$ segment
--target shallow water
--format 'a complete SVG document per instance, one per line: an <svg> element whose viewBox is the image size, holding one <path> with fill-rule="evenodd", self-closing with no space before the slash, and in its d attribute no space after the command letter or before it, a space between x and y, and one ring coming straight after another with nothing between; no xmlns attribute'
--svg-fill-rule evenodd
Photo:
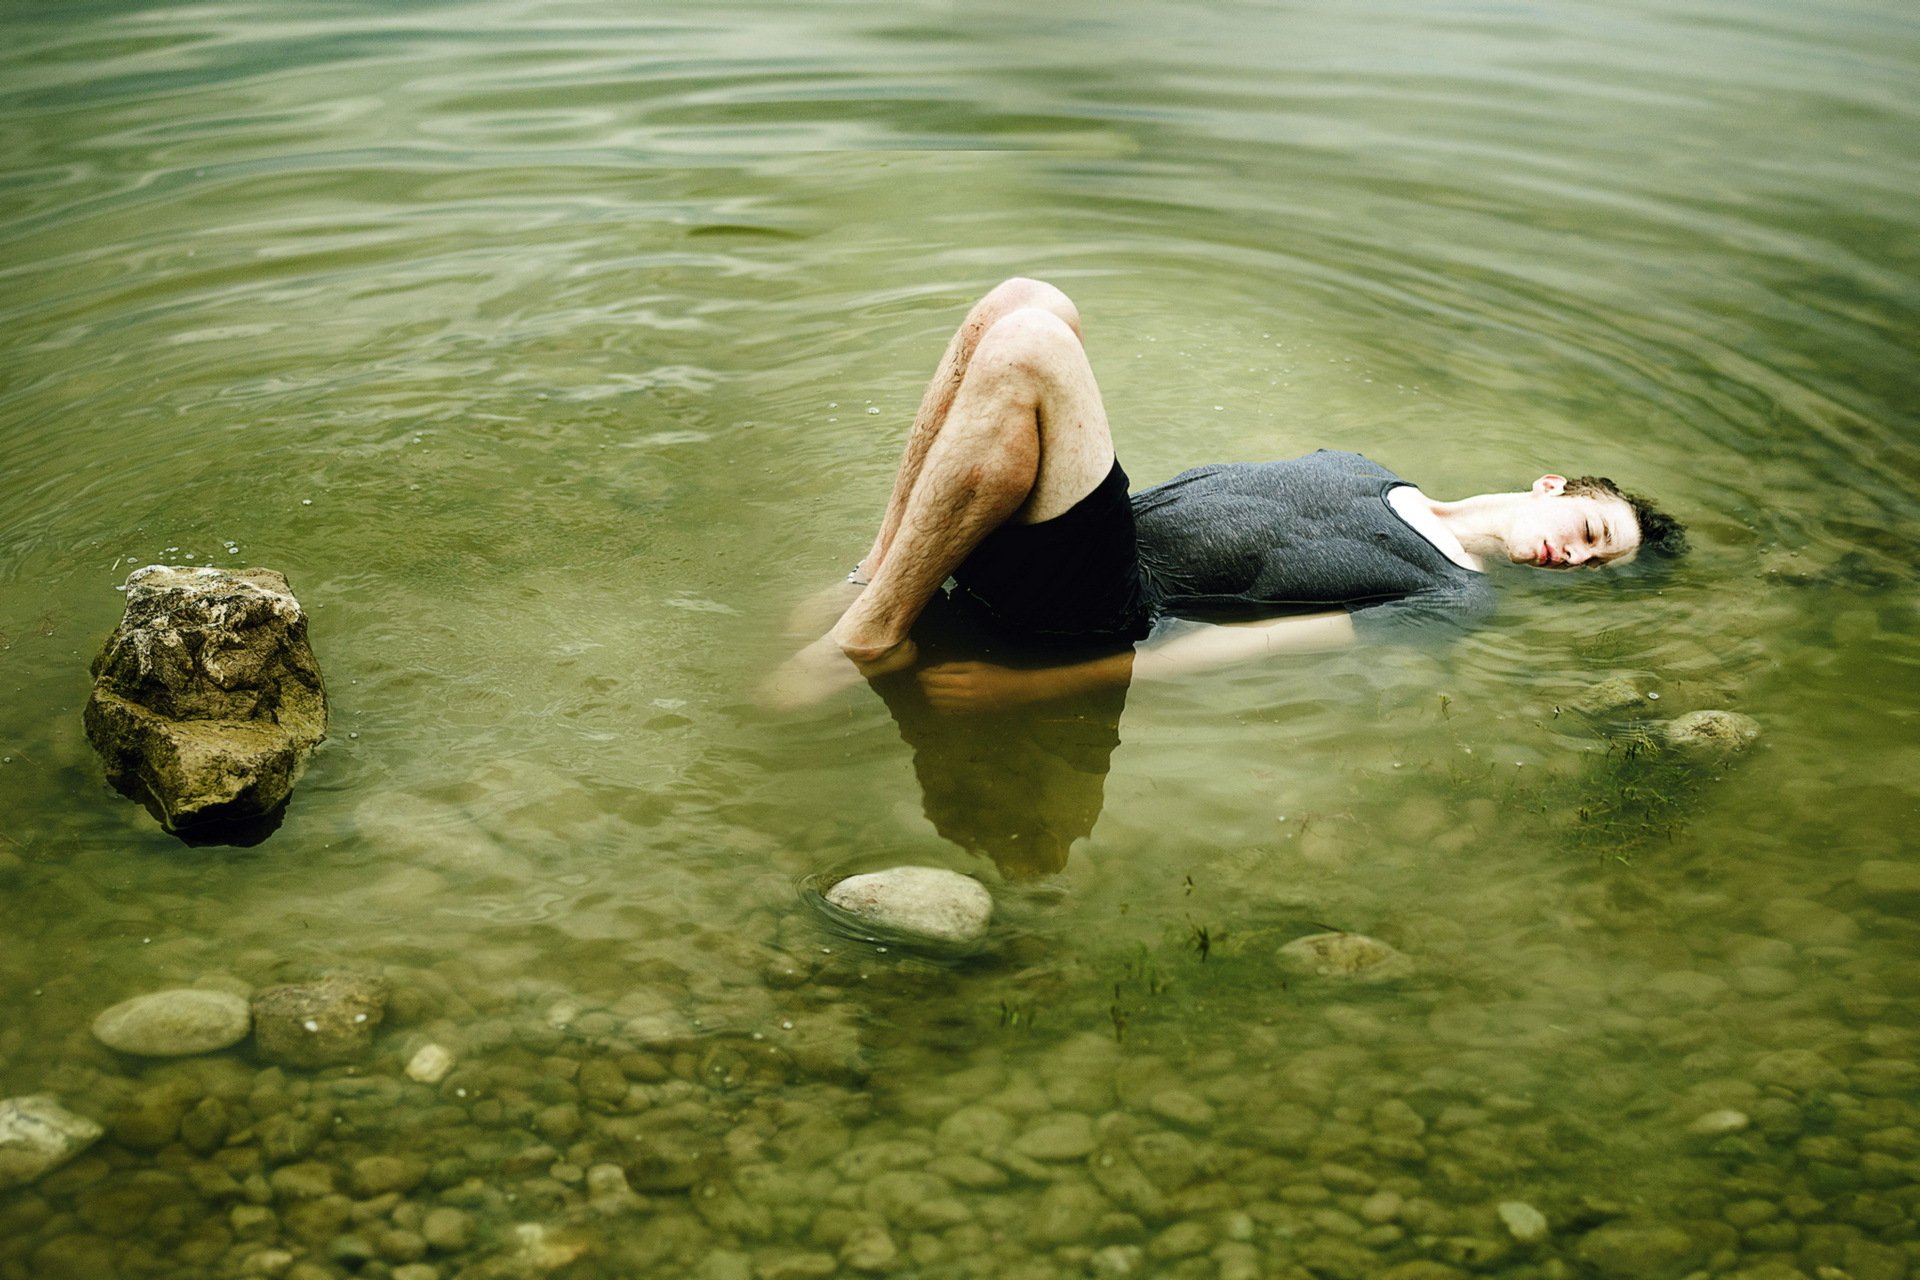
<svg viewBox="0 0 1920 1280"><path fill-rule="evenodd" d="M48 1091L112 1131L80 1161L0 1200L0 1275L475 1275L1372 1276L1420 1261L1494 1275L1907 1275L1920 1206L1911 824L1916 805L1913 318L1920 295L1920 23L1893 2L1554 5L712 6L491 3L285 8L244 0L182 7L15 5L1 62L0 879L0 1097ZM1688 519L1698 553L1665 580L1504 574L1500 623L1446 652L1365 652L1234 671L1000 721L943 723L864 691L797 718L759 712L748 691L787 649L786 609L861 554L925 376L970 298L1015 272L1055 280L1077 299L1125 462L1140 485L1196 462L1353 447L1448 497L1564 469L1613 475ZM278 831L255 848L186 848L105 785L78 718L127 571L153 562L267 565L287 573L309 610L335 723ZM123 997L180 983L297 981L337 967L381 973L395 995L372 1056L352 1071L267 1070L244 1050L170 1065L117 1057L91 1040L92 1016ZM999 903L990 943L961 959L881 950L829 930L806 885L901 860L977 873ZM1275 951L1324 926L1372 933L1413 958L1414 977L1373 987L1288 976ZM1751 713L1765 732L1742 756L1700 763L1648 748L1648 724L1699 707ZM352 1171L372 1154L420 1156L426 1179L385 1200ZM1613 676L1639 682L1635 707L1588 716L1581 695ZM460 1059L438 1088L400 1070L431 1039ZM1517 1242L1496 1209L1515 1200L1546 1214L1547 1238ZM179 1115L214 1097L226 1135L178 1139ZM1731 1108L1747 1127L1715 1136L1688 1126ZM423 1232L444 1208L466 1213L467 1236ZM611 1164L640 1198L604 1195Z"/></svg>

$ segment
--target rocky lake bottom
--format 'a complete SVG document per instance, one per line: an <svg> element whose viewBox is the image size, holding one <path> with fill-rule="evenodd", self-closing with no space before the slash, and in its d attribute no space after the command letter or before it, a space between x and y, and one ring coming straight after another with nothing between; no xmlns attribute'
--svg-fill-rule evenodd
<svg viewBox="0 0 1920 1280"><path fill-rule="evenodd" d="M1703 867L1661 862L1658 826L1626 855L1550 860L1497 905L1415 893L1396 903L1342 882L1366 833L1422 834L1430 858L1507 821L1489 796L1448 805L1420 795L1288 831L1280 852L1240 850L1197 864L1177 902L1118 914L1115 935L1093 946L1067 937L1112 904L993 879L1000 921L984 948L957 957L862 940L834 928L776 864L745 877L737 917L723 927L635 928L635 938L568 939L541 925L509 925L470 955L395 939L360 975L385 989L371 1044L342 1066L265 1062L260 988L322 975L266 945L242 951L185 930L149 957L169 985L256 999L256 1042L165 1060L118 1053L100 1044L80 981L55 977L0 1037L11 1091L47 1093L103 1124L104 1136L56 1169L0 1195L0 1277L16 1280L210 1276L422 1280L493 1277L1123 1277L1446 1280L1465 1276L1903 1280L1920 1260L1920 1070L1911 967L1895 960L1920 883L1900 861L1866 856L1820 869L1760 858L1736 894ZM1360 920L1407 962L1376 983L1290 961L1283 947L1329 917ZM1587 810L1548 819L1548 845L1566 850L1603 815ZM1721 761L1685 766L1701 789L1742 780ZM1711 820L1713 794L1657 822ZM393 895L423 892L418 868L392 872ZM3 869L18 888L37 869L16 858ZM407 818L364 816L401 841Z"/></svg>

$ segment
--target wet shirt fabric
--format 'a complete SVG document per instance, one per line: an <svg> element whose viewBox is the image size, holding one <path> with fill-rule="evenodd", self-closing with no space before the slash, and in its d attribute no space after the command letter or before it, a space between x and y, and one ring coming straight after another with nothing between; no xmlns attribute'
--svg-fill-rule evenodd
<svg viewBox="0 0 1920 1280"><path fill-rule="evenodd" d="M1149 606L1157 615L1255 617L1344 606L1362 638L1397 639L1472 626L1491 614L1494 594L1484 575L1455 564L1401 518L1386 501L1388 492L1408 482L1357 453L1324 450L1294 460L1199 467L1132 496L1142 586Z"/></svg>

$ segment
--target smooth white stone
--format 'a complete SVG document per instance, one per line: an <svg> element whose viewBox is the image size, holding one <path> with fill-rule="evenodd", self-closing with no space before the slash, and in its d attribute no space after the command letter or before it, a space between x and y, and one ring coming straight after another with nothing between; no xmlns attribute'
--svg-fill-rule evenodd
<svg viewBox="0 0 1920 1280"><path fill-rule="evenodd" d="M985 935L992 915L992 897L978 881L950 870L917 866L902 866L846 878L835 885L824 896L835 907L882 928L944 942L965 943Z"/></svg>

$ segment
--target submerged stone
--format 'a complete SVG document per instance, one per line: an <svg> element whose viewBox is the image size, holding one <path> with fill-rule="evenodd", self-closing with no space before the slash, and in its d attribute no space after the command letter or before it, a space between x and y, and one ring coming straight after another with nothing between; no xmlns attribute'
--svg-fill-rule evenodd
<svg viewBox="0 0 1920 1280"><path fill-rule="evenodd" d="M538 1223L522 1223L512 1228L511 1237L514 1247L514 1262L531 1271L541 1273L557 1271L569 1266L588 1250L586 1242L568 1235L558 1234L546 1225Z"/></svg>
<svg viewBox="0 0 1920 1280"><path fill-rule="evenodd" d="M1711 1137L1718 1137L1743 1131L1751 1125L1751 1119L1747 1113L1733 1108L1723 1108L1704 1113L1689 1123L1687 1129L1690 1134Z"/></svg>
<svg viewBox="0 0 1920 1280"><path fill-rule="evenodd" d="M844 1267L857 1272L881 1274L894 1270L899 1254L899 1248L886 1228L876 1224L864 1224L851 1231L840 1248L839 1258Z"/></svg>
<svg viewBox="0 0 1920 1280"><path fill-rule="evenodd" d="M197 1154L208 1157L223 1144L231 1129L231 1118L224 1103L217 1097L208 1096L201 1099L181 1117L179 1132L182 1142Z"/></svg>
<svg viewBox="0 0 1920 1280"><path fill-rule="evenodd" d="M1628 710L1644 706L1648 703L1647 693L1638 682L1626 677L1612 677L1594 684L1569 700L1569 706L1582 714L1596 718L1618 715Z"/></svg>
<svg viewBox="0 0 1920 1280"><path fill-rule="evenodd" d="M1610 1280L1678 1280L1698 1262L1699 1247L1687 1233L1671 1225L1626 1222L1601 1226L1580 1240L1574 1256L1593 1273Z"/></svg>
<svg viewBox="0 0 1920 1280"><path fill-rule="evenodd" d="M459 1252L469 1247L473 1234L472 1220L467 1213L457 1208L440 1207L427 1211L421 1223L421 1233L430 1247L441 1252Z"/></svg>
<svg viewBox="0 0 1920 1280"><path fill-rule="evenodd" d="M95 682L84 716L88 738L104 760L110 782L150 806L167 830L178 832L243 823L269 815L286 800L327 727L327 706L322 680L307 639L307 619L283 576L266 569L227 570L156 565L138 570L127 579L124 616L92 665Z"/></svg>
<svg viewBox="0 0 1920 1280"><path fill-rule="evenodd" d="M1043 1117L1015 1140L1012 1147L1019 1153L1041 1161L1074 1162L1082 1160L1095 1149L1096 1141L1090 1116L1073 1112L1064 1112Z"/></svg>
<svg viewBox="0 0 1920 1280"><path fill-rule="evenodd" d="M94 1036L109 1047L123 1053L156 1057L183 1056L217 1052L246 1038L252 1021L248 1001L228 992L194 989L174 989L140 995L109 1008L96 1017L92 1027Z"/></svg>
<svg viewBox="0 0 1920 1280"><path fill-rule="evenodd" d="M1729 755L1745 749L1760 735L1760 724L1752 717L1726 710L1701 710L1687 714L1665 723L1663 730L1667 743L1675 749L1695 756L1712 757Z"/></svg>
<svg viewBox="0 0 1920 1280"><path fill-rule="evenodd" d="M157 1152L177 1140L191 1101L176 1081L152 1084L140 1090L111 1118L112 1139L124 1147L143 1152Z"/></svg>
<svg viewBox="0 0 1920 1280"><path fill-rule="evenodd" d="M1912 862L1885 860L1868 860L1862 862L1855 872L1855 883L1868 897L1905 905L1920 897L1920 862Z"/></svg>
<svg viewBox="0 0 1920 1280"><path fill-rule="evenodd" d="M283 985L266 989L256 995L253 1006L256 1045L263 1058L298 1067L316 1067L351 1061L363 1056L371 1045L374 1032L384 1017L386 1002L385 984L376 979L352 975L337 975L311 983Z"/></svg>
<svg viewBox="0 0 1920 1280"><path fill-rule="evenodd" d="M350 1185L355 1196L364 1199L392 1192L408 1193L426 1178L429 1170L426 1161L416 1156L398 1155L371 1155L355 1161L350 1170Z"/></svg>
<svg viewBox="0 0 1920 1280"><path fill-rule="evenodd" d="M102 1136L104 1131L98 1123L65 1110L52 1095L38 1094L0 1100L0 1192L31 1182L79 1154Z"/></svg>
<svg viewBox="0 0 1920 1280"><path fill-rule="evenodd" d="M1283 967L1298 975L1336 978L1369 983L1391 981L1409 976L1413 971L1413 963L1407 956L1384 942L1361 934L1346 932L1327 932L1297 938L1280 948L1278 956Z"/></svg>
<svg viewBox="0 0 1920 1280"><path fill-rule="evenodd" d="M878 928L942 942L963 943L984 937L992 915L992 897L978 881L953 871L921 866L900 866L876 872L852 876L834 885L825 895L827 902Z"/></svg>
<svg viewBox="0 0 1920 1280"><path fill-rule="evenodd" d="M1549 1234L1548 1220L1537 1208L1523 1201L1505 1201L1498 1204L1496 1213L1514 1240L1522 1244L1532 1244L1545 1240Z"/></svg>

